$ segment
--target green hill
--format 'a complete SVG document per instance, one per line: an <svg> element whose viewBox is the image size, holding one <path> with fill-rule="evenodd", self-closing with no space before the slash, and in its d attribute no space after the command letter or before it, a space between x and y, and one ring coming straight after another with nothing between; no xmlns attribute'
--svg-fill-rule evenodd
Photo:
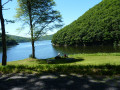
<svg viewBox="0 0 120 90"><path fill-rule="evenodd" d="M23 37L12 35L7 35L17 41L18 43L23 42L30 42L31 41L30 38Z"/></svg>
<svg viewBox="0 0 120 90"><path fill-rule="evenodd" d="M46 36L42 36L39 40L52 40L53 35L44 35Z"/></svg>
<svg viewBox="0 0 120 90"><path fill-rule="evenodd" d="M17 41L18 43L23 42L30 42L32 40L29 38L23 37L12 35L7 35ZM38 40L52 40L52 36L54 35L45 35L47 36L43 36Z"/></svg>
<svg viewBox="0 0 120 90"><path fill-rule="evenodd" d="M90 9L84 14L76 20L69 25L65 27L59 31L55 34L53 36L52 43L56 45L77 45L82 46L99 45L109 45L118 44L120 40L120 0L103 0L103 1L96 5L92 8Z"/></svg>
<svg viewBox="0 0 120 90"><path fill-rule="evenodd" d="M7 46L16 45L18 44L16 40L7 35L6 38L6 42ZM2 41L1 32L0 35L0 48L2 45Z"/></svg>
<svg viewBox="0 0 120 90"><path fill-rule="evenodd" d="M23 37L12 35L7 35L6 39L7 41L7 46L16 45L19 43L24 42L30 42L31 41L30 38ZM42 37L38 40L51 40L53 35L47 35ZM2 41L1 32L0 35L0 48L2 45Z"/></svg>
<svg viewBox="0 0 120 90"><path fill-rule="evenodd" d="M30 38L27 38L13 35L6 35L7 46L16 45L21 42L29 42L30 40ZM0 35L0 48L2 45L2 41L1 32Z"/></svg>

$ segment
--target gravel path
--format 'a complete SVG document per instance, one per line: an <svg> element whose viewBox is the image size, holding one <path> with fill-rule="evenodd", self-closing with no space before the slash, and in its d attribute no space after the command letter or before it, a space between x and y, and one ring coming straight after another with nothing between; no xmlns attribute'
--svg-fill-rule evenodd
<svg viewBox="0 0 120 90"><path fill-rule="evenodd" d="M27 74L28 75L23 74L13 74L9 75L6 75L0 76L0 90L120 90L120 76L112 77L113 78L108 77L90 76L84 76L76 74L72 74L68 75L64 74L41 74L43 75Z"/></svg>

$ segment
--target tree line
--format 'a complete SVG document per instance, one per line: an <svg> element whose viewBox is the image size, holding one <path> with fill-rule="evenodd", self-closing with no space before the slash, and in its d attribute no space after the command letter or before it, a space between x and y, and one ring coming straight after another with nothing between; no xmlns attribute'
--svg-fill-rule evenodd
<svg viewBox="0 0 120 90"><path fill-rule="evenodd" d="M8 36L6 36L6 42L7 46L16 45L18 44L15 39L12 38ZM2 34L0 32L0 47L2 47L2 36L1 38Z"/></svg>
<svg viewBox="0 0 120 90"><path fill-rule="evenodd" d="M92 8L90 9L76 20L69 25L68 25L62 29L57 32L57 33L53 35L52 43L55 45L71 45L82 46L99 45L118 45L119 42L120 44L120 0L103 0L103 1L96 5Z"/></svg>
<svg viewBox="0 0 120 90"><path fill-rule="evenodd" d="M12 35L10 35L6 34L6 42L7 46L18 45L18 43L26 42L30 42L31 41L30 38L23 37ZM46 35L44 36L43 36L37 40L52 40L52 36L54 35ZM0 47L2 47L2 36L1 38L2 34L0 32Z"/></svg>
<svg viewBox="0 0 120 90"><path fill-rule="evenodd" d="M13 35L9 35L7 34L8 37L13 39L17 42L19 43L24 42L30 42L30 38L18 36Z"/></svg>

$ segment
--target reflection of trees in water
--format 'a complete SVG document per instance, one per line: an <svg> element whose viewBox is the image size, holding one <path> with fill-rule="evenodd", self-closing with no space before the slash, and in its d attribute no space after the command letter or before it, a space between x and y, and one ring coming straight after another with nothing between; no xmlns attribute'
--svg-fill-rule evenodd
<svg viewBox="0 0 120 90"><path fill-rule="evenodd" d="M81 50L76 47L74 47L68 46L70 47L58 46L54 46L55 49L60 52L68 54L77 53L81 52L79 51Z"/></svg>
<svg viewBox="0 0 120 90"><path fill-rule="evenodd" d="M60 46L53 46L55 50L59 51L60 52L68 54L81 53L99 53L97 52L103 53L107 53L120 52L120 47L106 46L88 46L84 47L80 46L81 47L67 46L68 47Z"/></svg>
<svg viewBox="0 0 120 90"><path fill-rule="evenodd" d="M13 45L11 46L7 46L6 50L7 49L8 50L18 45ZM2 47L0 47L0 54L2 51Z"/></svg>
<svg viewBox="0 0 120 90"><path fill-rule="evenodd" d="M0 52L2 52L2 48L0 46Z"/></svg>

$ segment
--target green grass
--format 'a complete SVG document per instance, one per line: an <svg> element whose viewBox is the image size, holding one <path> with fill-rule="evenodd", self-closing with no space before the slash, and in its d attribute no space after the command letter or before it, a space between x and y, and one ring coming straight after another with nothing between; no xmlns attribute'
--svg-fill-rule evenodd
<svg viewBox="0 0 120 90"><path fill-rule="evenodd" d="M4 74L9 73L41 73L77 73L85 75L120 75L120 53L96 53L94 54L81 54L69 55L69 58L64 58L56 60L53 59L55 58L41 60L35 59L30 58L22 60L9 62L8 61L7 66L4 66L0 65L0 73ZM49 63L46 62L49 60L51 60L51 62Z"/></svg>
<svg viewBox="0 0 120 90"><path fill-rule="evenodd" d="M79 54L71 55L69 56L77 59L80 58L85 59L83 61L75 63L77 64L84 65L103 65L107 64L114 65L120 65L120 53L97 53L93 54Z"/></svg>

